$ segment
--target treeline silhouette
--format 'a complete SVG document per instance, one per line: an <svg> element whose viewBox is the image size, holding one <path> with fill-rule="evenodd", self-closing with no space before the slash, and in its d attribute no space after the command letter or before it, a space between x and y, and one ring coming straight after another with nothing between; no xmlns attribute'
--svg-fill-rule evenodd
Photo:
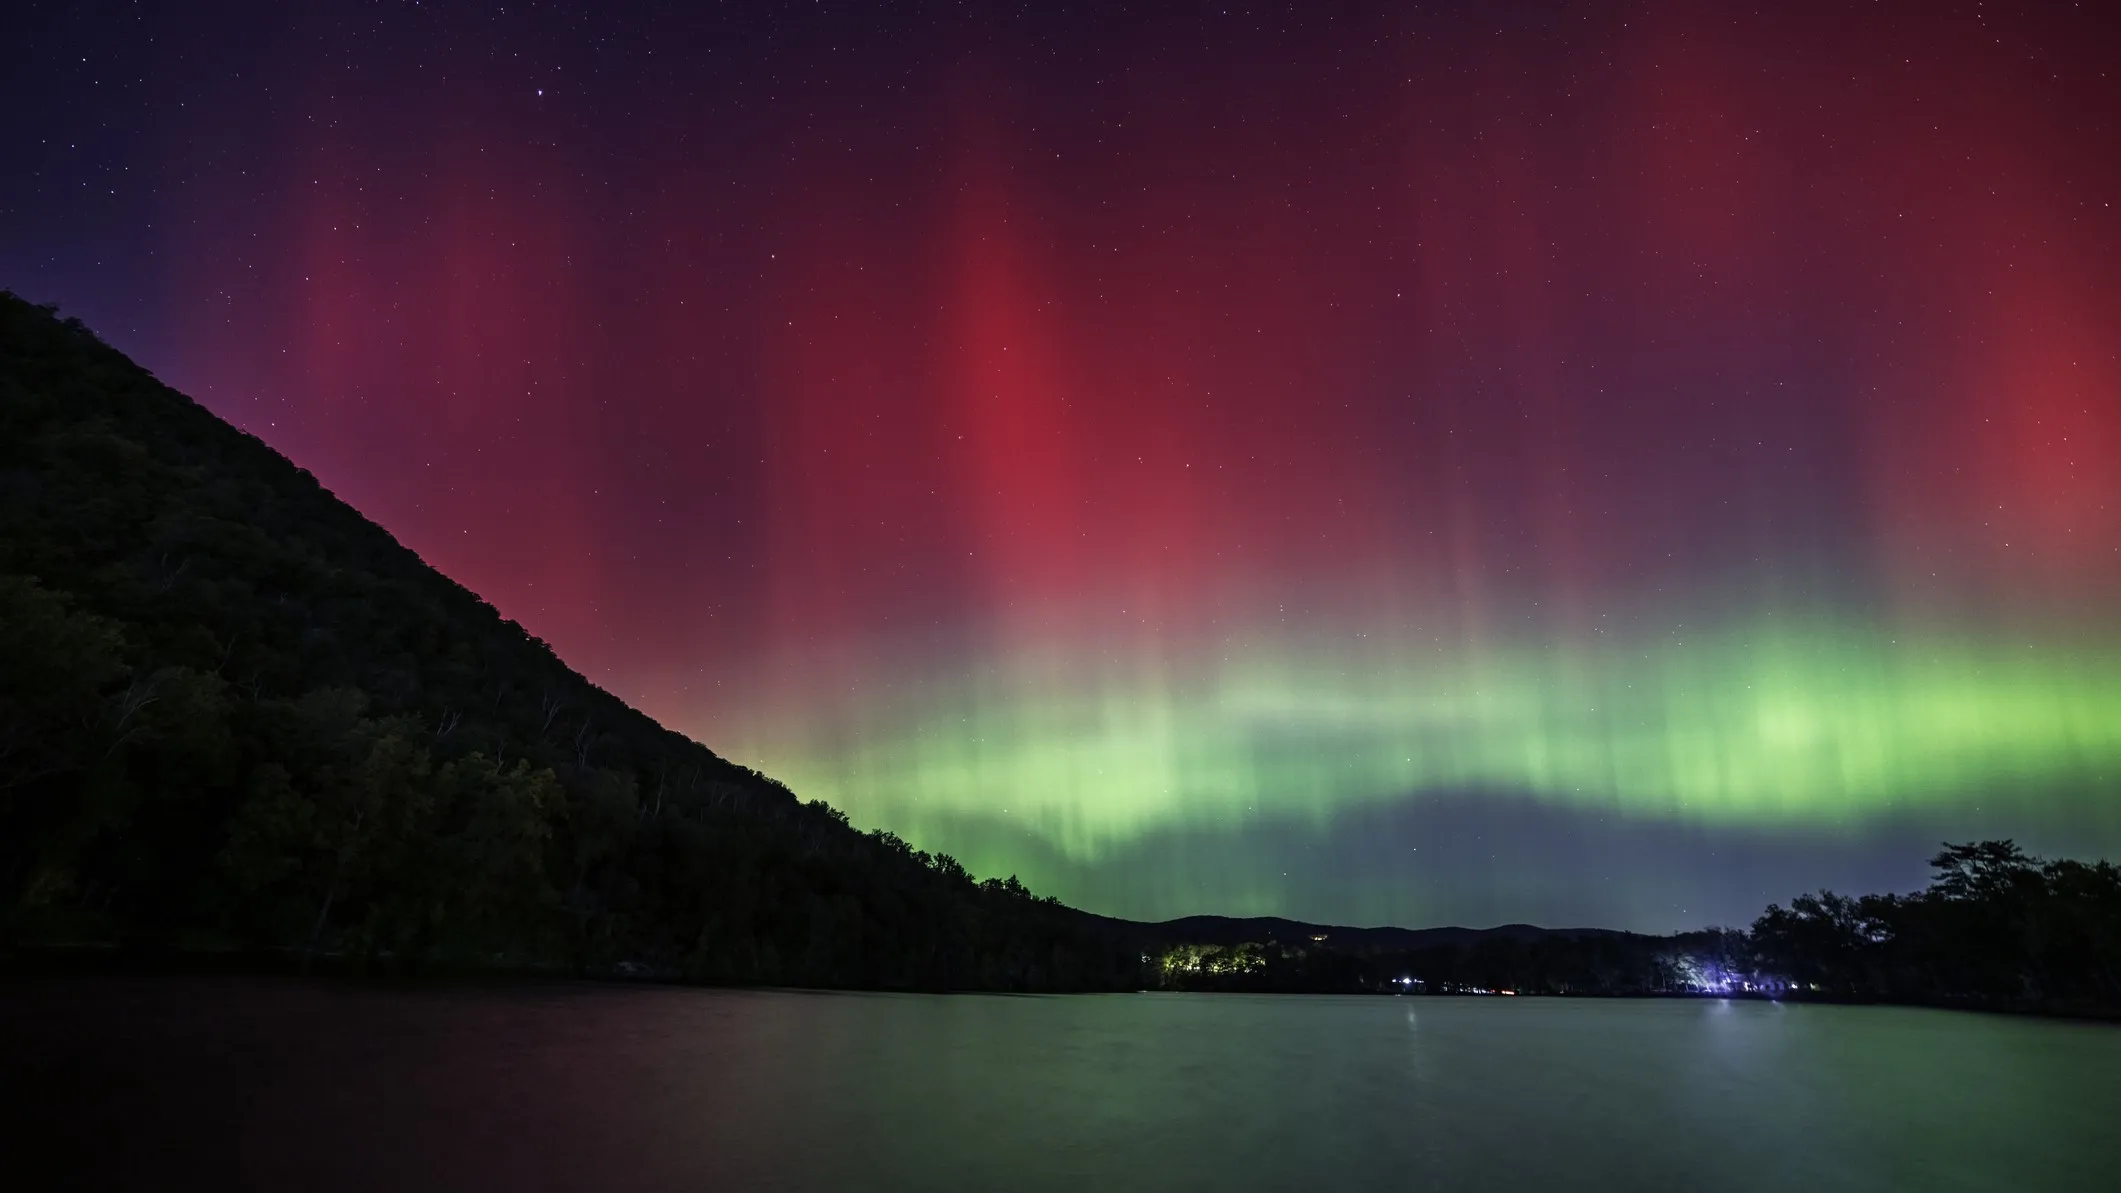
<svg viewBox="0 0 2121 1193"><path fill-rule="evenodd" d="M1930 861L1936 874L1928 889L1906 895L1870 895L1854 898L1827 892L1797 897L1788 909L1773 905L1754 924L1749 937L1756 966L1809 991L1848 999L1961 1003L1968 1005L2121 1012L2121 868L2110 862L2037 859L2007 840L1947 846Z"/></svg>
<svg viewBox="0 0 2121 1193"><path fill-rule="evenodd" d="M843 816L660 726L564 666L545 644L430 567L278 454L157 381L74 321L0 291L0 944L114 943L143 948L242 949L403 965L468 965L643 973L701 981L934 989L1135 989L1141 954L1078 912L1033 897L1013 879L977 881L951 858L918 852L890 833L861 834Z"/></svg>
<svg viewBox="0 0 2121 1193"><path fill-rule="evenodd" d="M1164 988L1190 990L1437 994L1469 993L1616 996L1707 994L1906 1003L2102 1015L2121 1015L2121 868L2112 863L2037 859L2003 840L1947 845L1930 861L1936 874L1927 889L1903 895L1842 896L1827 890L1768 907L1748 930L1714 929L1668 936L1591 931L1493 930L1405 948L1336 945L1331 928L1318 928L1318 939L1203 944L1158 941L1151 973Z"/></svg>

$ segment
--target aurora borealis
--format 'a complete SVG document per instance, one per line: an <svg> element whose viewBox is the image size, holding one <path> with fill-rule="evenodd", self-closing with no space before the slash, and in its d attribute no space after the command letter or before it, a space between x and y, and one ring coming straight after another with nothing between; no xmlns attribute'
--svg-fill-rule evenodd
<svg viewBox="0 0 2121 1193"><path fill-rule="evenodd" d="M1826 5L1047 6L981 15L946 6L705 15L670 8L329 3L307 6L25 6L0 137L0 284L78 316L171 384L263 438L609 689L704 743L924 846L1109 914L1276 913L1323 921L1597 924L1658 930L1740 919L1805 887L1906 888L1937 840L2005 834L2050 855L2121 852L2121 86L2096 6Z"/></svg>

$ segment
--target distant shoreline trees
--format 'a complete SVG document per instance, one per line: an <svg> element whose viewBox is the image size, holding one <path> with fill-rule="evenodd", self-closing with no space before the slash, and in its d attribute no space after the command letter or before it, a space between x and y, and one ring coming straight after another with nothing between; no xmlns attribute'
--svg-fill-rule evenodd
<svg viewBox="0 0 2121 1193"><path fill-rule="evenodd" d="M1716 995L1898 1003L2109 1016L2121 1014L2121 869L2115 863L2033 859L2010 840L1945 845L1931 861L1936 877L1922 892L1851 897L1823 891L1767 908L1748 930L1712 929L1663 937L1618 933L1484 934L1480 939L1421 948L1356 950L1312 943L1168 944L1152 954L1151 970L1160 985L1169 989L1411 994Z"/></svg>
<svg viewBox="0 0 2121 1193"><path fill-rule="evenodd" d="M1750 939L1758 968L1808 990L1845 999L1952 1003L1996 1007L2121 1009L2121 866L2029 857L2012 840L1947 845L1930 861L1936 876L1927 889L1905 895L1881 894L1852 898L1825 891L1796 898L1787 909L1772 904L1753 926Z"/></svg>

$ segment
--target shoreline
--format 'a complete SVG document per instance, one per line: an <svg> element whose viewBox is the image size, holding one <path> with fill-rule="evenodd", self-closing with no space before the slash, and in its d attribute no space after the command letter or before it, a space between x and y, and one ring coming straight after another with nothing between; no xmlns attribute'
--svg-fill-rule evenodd
<svg viewBox="0 0 2121 1193"><path fill-rule="evenodd" d="M1435 999L1612 1002L1749 1002L1781 1005L1871 1007L1956 1011L1987 1015L2121 1025L2121 1008L2004 1005L1968 999L1891 1000L1807 994L1795 996L1748 992L1631 991L1627 992L1458 991L1422 992L1395 990L1194 989L1174 987L1098 990L1020 990L965 987L937 989L878 986L812 986L693 981L674 975L615 967L594 969L549 965L477 965L427 962L412 966L329 954L301 956L242 950L186 949L137 949L111 944L18 945L0 949L0 980L73 979L142 979L199 977L304 979L353 985L432 986L514 986L536 983L589 984L594 986L763 992L1029 996L1156 994L1428 1000Z"/></svg>

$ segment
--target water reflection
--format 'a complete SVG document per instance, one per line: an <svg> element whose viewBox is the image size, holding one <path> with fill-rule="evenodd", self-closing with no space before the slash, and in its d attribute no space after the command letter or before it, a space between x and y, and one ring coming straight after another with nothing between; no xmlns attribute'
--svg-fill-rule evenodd
<svg viewBox="0 0 2121 1193"><path fill-rule="evenodd" d="M0 992L0 1026L17 1087L42 1091L10 1124L9 1154L65 1161L92 1187L636 1189L1233 1189L1313 1187L1659 1189L1712 1183L1721 1189L2110 1189L2121 1106L2121 1031L2097 1026L1935 1012L1755 1003L1186 996L1009 998L591 988L395 990L263 982L48 983Z"/></svg>

